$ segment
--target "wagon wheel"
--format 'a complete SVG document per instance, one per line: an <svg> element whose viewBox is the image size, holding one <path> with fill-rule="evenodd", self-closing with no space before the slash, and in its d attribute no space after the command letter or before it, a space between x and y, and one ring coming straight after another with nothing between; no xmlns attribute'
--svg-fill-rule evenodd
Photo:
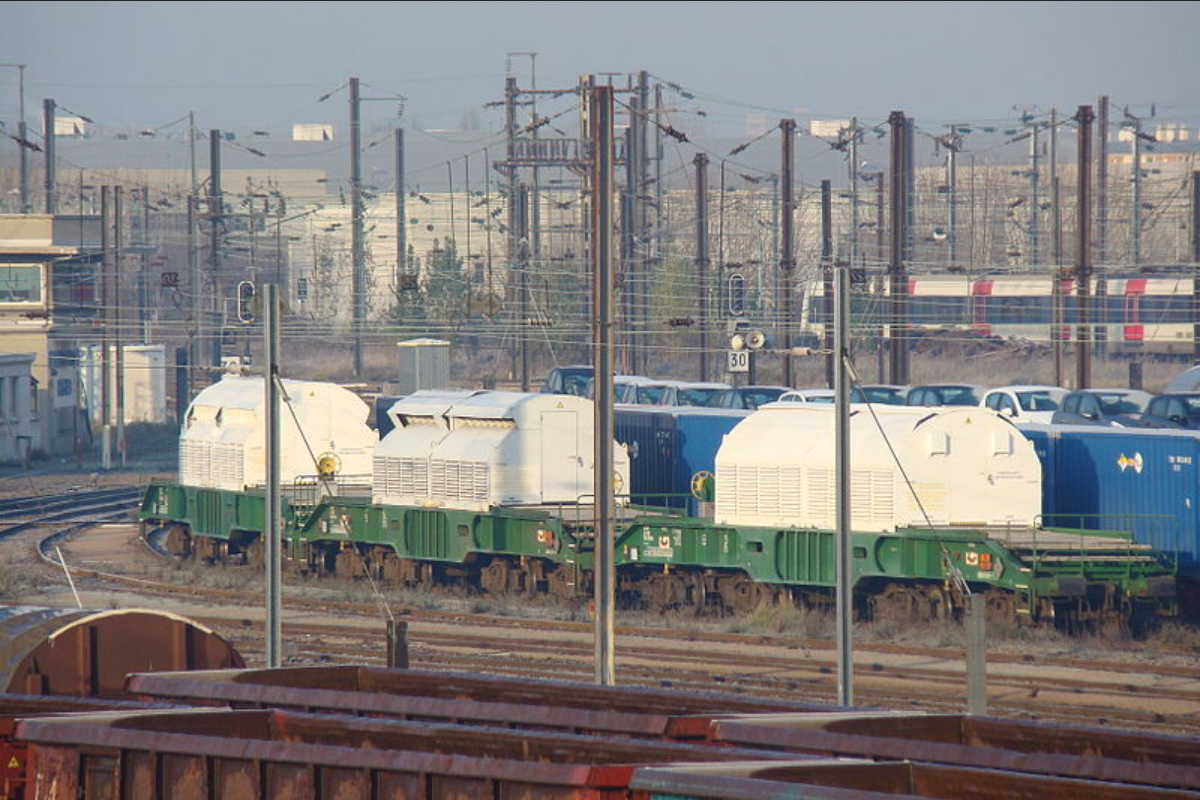
<svg viewBox="0 0 1200 800"><path fill-rule="evenodd" d="M480 576L480 587L490 594L500 594L508 592L511 579L511 567L507 562L497 558L481 569Z"/></svg>
<svg viewBox="0 0 1200 800"><path fill-rule="evenodd" d="M192 538L195 559L208 564L216 564L224 558L225 545L223 540L204 536Z"/></svg>
<svg viewBox="0 0 1200 800"><path fill-rule="evenodd" d="M747 574L737 574L728 579L722 587L721 591L726 603L735 613L742 614L754 611L763 599L763 594L760 586L753 581Z"/></svg>
<svg viewBox="0 0 1200 800"><path fill-rule="evenodd" d="M944 620L955 617L956 612L954 606L953 597L950 592L938 586L930 585L925 588L924 596L926 605L925 610L930 620Z"/></svg>
<svg viewBox="0 0 1200 800"><path fill-rule="evenodd" d="M1012 593L998 590L988 590L985 595L986 619L989 624L1006 624L1017 618L1016 596Z"/></svg>
<svg viewBox="0 0 1200 800"><path fill-rule="evenodd" d="M172 523L167 528L163 541L163 548L172 555L181 559L185 559L192 555L191 542L191 536L186 526L178 523Z"/></svg>
<svg viewBox="0 0 1200 800"><path fill-rule="evenodd" d="M890 620L898 622L927 621L930 617L927 600L915 589L890 583L883 591L871 598L872 616L875 620Z"/></svg>
<svg viewBox="0 0 1200 800"><path fill-rule="evenodd" d="M1099 613L1099 619L1097 620L1099 631L1103 636L1110 639L1124 637L1130 635L1130 612L1128 608L1104 608Z"/></svg>
<svg viewBox="0 0 1200 800"><path fill-rule="evenodd" d="M245 550L247 562L252 566L259 567L266 565L266 550L264 538L260 536L255 538L252 545Z"/></svg>
<svg viewBox="0 0 1200 800"><path fill-rule="evenodd" d="M570 565L561 565L547 574L547 581L548 593L553 597L564 600L568 600L576 598L580 592L577 585L576 572Z"/></svg>
<svg viewBox="0 0 1200 800"><path fill-rule="evenodd" d="M415 562L415 580L417 584L427 586L433 586L436 582L434 566L433 562Z"/></svg>
<svg viewBox="0 0 1200 800"><path fill-rule="evenodd" d="M668 574L658 573L650 576L647 580L647 585L645 595L651 608L661 611L675 609L688 604L688 584L684 577L677 574Z"/></svg>
<svg viewBox="0 0 1200 800"><path fill-rule="evenodd" d="M691 597L694 611L697 616L701 615L706 610L708 602L708 586L704 575L697 572L692 575L692 588Z"/></svg>

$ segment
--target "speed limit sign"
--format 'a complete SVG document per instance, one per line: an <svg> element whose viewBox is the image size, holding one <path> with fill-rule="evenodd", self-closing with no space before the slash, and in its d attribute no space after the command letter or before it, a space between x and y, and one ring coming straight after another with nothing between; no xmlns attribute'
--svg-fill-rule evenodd
<svg viewBox="0 0 1200 800"><path fill-rule="evenodd" d="M731 373L745 373L749 372L749 363L751 351L745 350L727 350L727 371Z"/></svg>

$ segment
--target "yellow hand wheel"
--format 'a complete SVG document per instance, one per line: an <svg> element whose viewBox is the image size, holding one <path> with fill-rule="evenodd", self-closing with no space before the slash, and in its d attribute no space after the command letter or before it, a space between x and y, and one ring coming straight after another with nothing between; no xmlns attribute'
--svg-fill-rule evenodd
<svg viewBox="0 0 1200 800"><path fill-rule="evenodd" d="M712 472L705 470L701 470L693 475L690 482L691 493L695 498L704 502L710 502L714 499L715 477Z"/></svg>
<svg viewBox="0 0 1200 800"><path fill-rule="evenodd" d="M317 460L317 468L319 476L323 478L328 478L333 476L340 470L341 466L340 460L338 456L331 452L325 452Z"/></svg>

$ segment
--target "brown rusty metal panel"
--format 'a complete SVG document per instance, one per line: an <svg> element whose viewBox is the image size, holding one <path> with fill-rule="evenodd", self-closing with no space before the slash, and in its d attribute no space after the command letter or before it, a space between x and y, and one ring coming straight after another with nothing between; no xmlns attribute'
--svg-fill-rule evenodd
<svg viewBox="0 0 1200 800"><path fill-rule="evenodd" d="M119 784L118 759L112 755L86 752L81 755L80 763L83 785L82 797L86 800L119 800Z"/></svg>
<svg viewBox="0 0 1200 800"><path fill-rule="evenodd" d="M187 673L132 674L126 682L127 691L140 697L208 705L228 705L239 708L269 708L388 717L436 722L462 722L580 732L611 732L644 737L659 737L692 734L689 738L703 738L695 735L696 730L706 731L710 717L675 720L670 716L537 705L322 689L190 680Z"/></svg>
<svg viewBox="0 0 1200 800"><path fill-rule="evenodd" d="M34 791L33 796L34 800L61 800L78 798L79 754L77 750L67 747L45 747L38 749L36 753L31 752L30 761L30 778Z"/></svg>
<svg viewBox="0 0 1200 800"><path fill-rule="evenodd" d="M154 800L158 799L157 784L157 758L155 754L144 752L130 752L125 755L122 764L122 800Z"/></svg>
<svg viewBox="0 0 1200 800"><path fill-rule="evenodd" d="M430 783L429 800L476 800L480 798L494 798L495 790L493 779L483 777L473 778L440 775L433 777Z"/></svg>
<svg viewBox="0 0 1200 800"><path fill-rule="evenodd" d="M755 701L731 696L696 697L681 693L635 688L597 687L591 684L513 679L401 670L385 670L353 666L131 675L125 689L139 696L207 704L227 703L236 707L282 708L438 721L452 721L582 732L614 732L639 737L703 739L713 715L785 710L794 711L825 707Z"/></svg>
<svg viewBox="0 0 1200 800"><path fill-rule="evenodd" d="M412 773L394 772L380 772L376 779L378 787L377 797L381 800L394 798L401 799L426 800L424 776Z"/></svg>
<svg viewBox="0 0 1200 800"><path fill-rule="evenodd" d="M265 797L269 800L316 800L317 796L312 766L305 764L270 762L264 764L266 784Z"/></svg>
<svg viewBox="0 0 1200 800"><path fill-rule="evenodd" d="M265 670L240 670L201 672L195 674L196 679L306 689L326 689L336 691L467 699L671 715L698 713L759 713L810 710L833 710L832 706L802 704L749 698L733 695L703 695L643 687L605 687L590 683L529 678L512 678L464 673L393 669L348 665L344 666L299 667Z"/></svg>
<svg viewBox="0 0 1200 800"><path fill-rule="evenodd" d="M207 788L210 778L206 759L200 756L173 754L164 754L161 758L161 774L162 800L208 800Z"/></svg>
<svg viewBox="0 0 1200 800"><path fill-rule="evenodd" d="M385 774L414 775L426 783L440 778L483 781L501 791L505 785L543 787L549 792L584 797L620 796L635 764L726 761L751 757L770 759L772 754L727 747L466 726L436 725L397 721L259 711L223 711L210 708L132 713L83 714L69 717L22 719L16 731L36 755L39 748L64 746L116 756L133 752L152 752L162 759L173 757L203 759L217 765L238 759L259 765L265 799L314 796L318 771L333 768L376 776L377 782ZM254 798L252 793L238 792L222 783L228 775L218 767L207 778L199 777L196 784L210 786L208 796Z"/></svg>
<svg viewBox="0 0 1200 800"><path fill-rule="evenodd" d="M877 763L856 764L852 766L832 765L825 763L810 765L803 764L774 767L768 766L754 770L753 777L758 780L813 784L830 787L899 794L912 794L911 764L904 762L883 762Z"/></svg>
<svg viewBox="0 0 1200 800"><path fill-rule="evenodd" d="M1197 800L1200 796L1199 792L1087 780L968 768L909 765L907 794L923 798L957 797L966 800L1043 800L1047 798L1079 798L1083 800Z"/></svg>
<svg viewBox="0 0 1200 800"><path fill-rule="evenodd" d="M214 632L170 612L143 610L86 611L24 607L0 607L0 691L77 696L114 696L123 694L125 675L133 671L233 668L245 666L242 657Z"/></svg>
<svg viewBox="0 0 1200 800"><path fill-rule="evenodd" d="M779 800L783 798L821 798L825 800L885 800L898 797L967 800L1194 800L1200 797L1197 792L970 768L919 765L908 762L826 762L787 764L744 763L725 765L702 765L638 769L628 784L634 797L666 795L681 800Z"/></svg>
<svg viewBox="0 0 1200 800"><path fill-rule="evenodd" d="M551 787L507 782L500 785L495 800L627 800L629 796L627 790L623 787L619 790L611 791L589 787L585 788L569 787Z"/></svg>
<svg viewBox="0 0 1200 800"><path fill-rule="evenodd" d="M238 798L238 800L260 800L259 764L242 759L214 758L212 762L212 786L214 790L213 796L219 798Z"/></svg>
<svg viewBox="0 0 1200 800"><path fill-rule="evenodd" d="M355 770L332 767L324 767L320 771L321 800L371 800L371 790L372 782L370 772L363 770Z"/></svg>
<svg viewBox="0 0 1200 800"><path fill-rule="evenodd" d="M746 747L764 747L796 753L905 760L927 763L968 766L1158 786L1200 789L1200 739L1133 733L1118 734L1098 729L993 720L984 723L1008 730L1007 742L1019 742L1020 749L959 743L980 739L984 725L974 719L975 734L970 738L954 732L955 724L961 729L964 719L938 715L877 714L849 712L845 714L744 717L714 721L712 731L713 740ZM1092 737L1099 741L1127 738L1140 741L1142 746L1118 751L1131 758L1119 758L1084 745ZM1066 738L1073 742L1072 752L1061 752ZM1161 754L1160 760L1153 760L1155 753Z"/></svg>
<svg viewBox="0 0 1200 800"><path fill-rule="evenodd" d="M1042 723L1026 723L982 717L963 717L961 740L964 745L993 747L1022 752L1038 752L1098 757L1141 762L1194 766L1200 758L1197 753L1200 741L1190 737L1154 735L1135 732L1071 726L1055 726Z"/></svg>
<svg viewBox="0 0 1200 800"><path fill-rule="evenodd" d="M986 748L1023 753L1036 753L1100 757L1140 762L1195 766L1199 743L1195 738L1026 721L958 715L914 714L902 715L857 716L831 720L820 727L831 732Z"/></svg>

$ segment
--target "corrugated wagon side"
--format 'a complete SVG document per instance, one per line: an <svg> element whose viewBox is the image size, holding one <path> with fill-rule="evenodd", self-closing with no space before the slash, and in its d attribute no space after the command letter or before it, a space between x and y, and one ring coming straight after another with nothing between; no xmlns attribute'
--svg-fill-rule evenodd
<svg viewBox="0 0 1200 800"><path fill-rule="evenodd" d="M118 797L130 800L229 798L330 798L415 797L442 800L491 797L614 800L627 797L628 781L637 765L775 757L763 751L552 733L265 711L182 710L162 713L80 715L67 719L29 719L18 724L17 735L31 747L33 796L42 800L65 797L93 800Z"/></svg>

